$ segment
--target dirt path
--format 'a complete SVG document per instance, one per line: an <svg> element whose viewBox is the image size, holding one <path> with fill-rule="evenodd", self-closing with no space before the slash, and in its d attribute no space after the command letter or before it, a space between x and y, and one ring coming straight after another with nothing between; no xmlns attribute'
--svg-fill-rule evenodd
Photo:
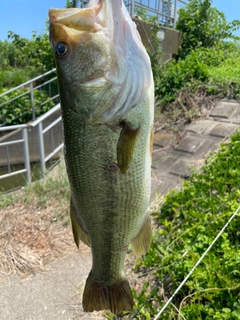
<svg viewBox="0 0 240 320"><path fill-rule="evenodd" d="M91 267L91 254L88 248L82 246L78 252L77 248L75 253L67 254L51 263L45 272L24 278L20 277L19 275L1 276L0 293L0 320L50 320L97 319L104 319L99 312L90 314L83 313L81 303L81 296L86 277Z"/></svg>

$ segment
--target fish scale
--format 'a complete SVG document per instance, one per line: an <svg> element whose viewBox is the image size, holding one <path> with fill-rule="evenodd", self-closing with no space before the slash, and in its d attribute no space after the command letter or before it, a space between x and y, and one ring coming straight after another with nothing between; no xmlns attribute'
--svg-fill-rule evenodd
<svg viewBox="0 0 240 320"><path fill-rule="evenodd" d="M92 268L86 282L83 297L83 309L88 312L109 309L116 314L124 310L131 311L133 307L133 301L131 289L124 273L124 260L130 243L136 255L146 254L151 241L151 221L147 211L150 197L151 181L151 154L153 138L153 120L154 88L150 60L141 42L135 26L128 14L122 0L91 0L89 4L90 9L53 9L49 10L50 24L50 40L55 56L59 86L63 123L65 152L64 154L71 192L70 211L74 239L78 247L80 239L92 248Z"/></svg>

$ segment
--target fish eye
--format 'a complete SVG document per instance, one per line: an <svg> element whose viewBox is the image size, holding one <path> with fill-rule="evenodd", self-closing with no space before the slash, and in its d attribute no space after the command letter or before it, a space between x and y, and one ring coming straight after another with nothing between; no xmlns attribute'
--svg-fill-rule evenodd
<svg viewBox="0 0 240 320"><path fill-rule="evenodd" d="M68 50L68 47L66 43L64 42L58 42L55 47L55 54L58 56L64 56Z"/></svg>

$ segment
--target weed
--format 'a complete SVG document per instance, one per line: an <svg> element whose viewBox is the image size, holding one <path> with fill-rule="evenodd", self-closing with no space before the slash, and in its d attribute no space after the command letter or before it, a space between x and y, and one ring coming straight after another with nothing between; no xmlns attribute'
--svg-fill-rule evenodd
<svg viewBox="0 0 240 320"><path fill-rule="evenodd" d="M11 205L15 202L16 202L17 197L15 193L14 194L2 193L0 191L0 208L5 208Z"/></svg>
<svg viewBox="0 0 240 320"><path fill-rule="evenodd" d="M172 191L165 197L165 201L159 212L153 214L159 226L153 237L153 241L148 253L138 265L154 274L163 292L162 298L156 290L156 285L151 284L150 301L141 294L135 297L137 304L135 309L139 311L134 319L152 319L164 303L164 299L169 299L173 293L208 247L239 205L240 194L239 190L240 172L238 165L240 158L240 131L233 136L229 142L220 146L220 152L212 154L207 160L200 173L195 173L190 180L184 183L184 188L180 191ZM195 270L193 274L182 288L175 296L170 306L164 312L161 319L222 319L240 319L240 290L240 274L238 267L240 260L240 248L239 215L231 223L202 262Z"/></svg>

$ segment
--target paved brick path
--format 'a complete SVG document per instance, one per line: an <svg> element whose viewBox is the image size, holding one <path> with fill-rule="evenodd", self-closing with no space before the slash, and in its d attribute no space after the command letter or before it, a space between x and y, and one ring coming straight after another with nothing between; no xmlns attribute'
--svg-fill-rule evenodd
<svg viewBox="0 0 240 320"><path fill-rule="evenodd" d="M240 126L240 103L223 101L219 101L211 112L208 118L194 121L186 129L185 136L178 139L172 134L165 133L160 131L156 133L154 143L153 160L152 167L153 171L152 188L152 200L158 195L164 195L172 189L180 187L183 179L189 179L193 172L200 168L208 154L217 149L219 143L228 139Z"/></svg>

